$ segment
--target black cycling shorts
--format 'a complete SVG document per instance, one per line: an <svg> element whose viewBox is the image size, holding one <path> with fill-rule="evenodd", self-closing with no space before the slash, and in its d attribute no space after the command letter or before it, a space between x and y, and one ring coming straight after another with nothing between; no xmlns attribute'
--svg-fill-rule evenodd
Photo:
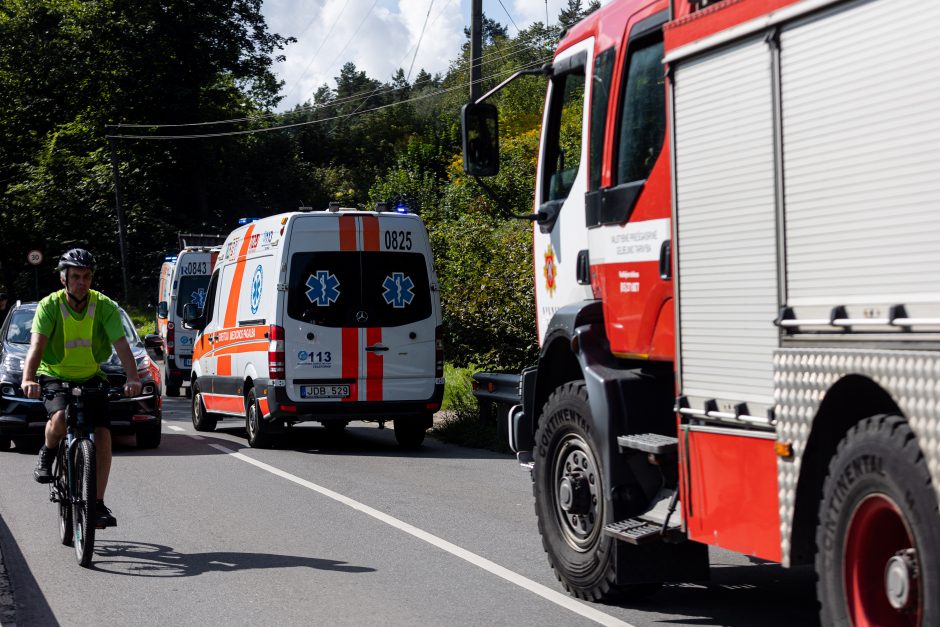
<svg viewBox="0 0 940 627"><path fill-rule="evenodd" d="M84 410L86 423L96 427L110 428L111 423L107 393L109 387L108 382L98 377L94 377L81 383L84 387L97 387L101 390L101 394L89 394L84 396ZM60 393L51 399L43 401L50 418L54 413L66 409L67 401L64 393ZM48 390L61 391L67 382L40 374L38 381L44 392Z"/></svg>

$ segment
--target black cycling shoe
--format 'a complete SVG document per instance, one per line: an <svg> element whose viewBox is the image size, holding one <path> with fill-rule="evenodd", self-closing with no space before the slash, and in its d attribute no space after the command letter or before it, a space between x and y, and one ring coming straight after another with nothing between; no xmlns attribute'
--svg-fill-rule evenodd
<svg viewBox="0 0 940 627"><path fill-rule="evenodd" d="M96 529L103 529L109 527L117 527L117 522L110 509L100 500L96 503Z"/></svg>
<svg viewBox="0 0 940 627"><path fill-rule="evenodd" d="M39 452L36 466L34 472L34 480L40 483L51 483L53 479L51 468L53 460L55 456L55 452L43 445Z"/></svg>

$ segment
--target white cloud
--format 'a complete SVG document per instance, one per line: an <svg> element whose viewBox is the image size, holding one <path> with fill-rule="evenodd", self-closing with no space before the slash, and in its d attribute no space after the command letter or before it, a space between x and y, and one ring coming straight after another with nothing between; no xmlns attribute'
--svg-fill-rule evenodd
<svg viewBox="0 0 940 627"><path fill-rule="evenodd" d="M262 10L270 31L299 39L285 50L286 61L275 66L276 73L285 83L280 111L309 100L320 85L335 87L335 77L344 63L350 60L371 78L386 82L400 66L408 73L428 11L430 0L264 0ZM433 8L412 69L412 80L421 67L432 73L446 72L450 62L457 57L464 39L463 29L469 22L470 0L433 0ZM545 0L492 0L483 0L484 14L508 27L510 35L516 34L506 11L521 29L536 21L545 22ZM548 0L548 14L553 22L568 0Z"/></svg>

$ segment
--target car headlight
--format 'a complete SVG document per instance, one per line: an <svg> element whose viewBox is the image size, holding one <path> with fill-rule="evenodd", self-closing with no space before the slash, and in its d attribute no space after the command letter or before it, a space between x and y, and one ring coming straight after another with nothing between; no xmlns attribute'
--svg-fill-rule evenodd
<svg viewBox="0 0 940 627"><path fill-rule="evenodd" d="M23 365L23 360L22 358L12 354L8 354L4 356L2 364L3 368L7 370L18 371L22 371Z"/></svg>
<svg viewBox="0 0 940 627"><path fill-rule="evenodd" d="M136 360L137 368L140 371L146 370L150 368L151 362L150 358L145 355Z"/></svg>

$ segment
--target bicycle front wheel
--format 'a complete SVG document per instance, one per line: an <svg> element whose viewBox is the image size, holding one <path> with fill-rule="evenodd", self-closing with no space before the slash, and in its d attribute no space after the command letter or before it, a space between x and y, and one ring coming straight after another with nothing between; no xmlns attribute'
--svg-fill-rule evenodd
<svg viewBox="0 0 940 627"><path fill-rule="evenodd" d="M58 448L55 463L54 481L52 489L54 499L58 507L59 527L59 533L62 544L66 546L73 546L72 500L69 488L67 461L67 445L64 438Z"/></svg>
<svg viewBox="0 0 940 627"><path fill-rule="evenodd" d="M91 563L94 547L96 520L96 465L95 446L90 440L82 439L77 442L73 450L73 507L72 511L75 553L77 561L81 566L86 567Z"/></svg>

